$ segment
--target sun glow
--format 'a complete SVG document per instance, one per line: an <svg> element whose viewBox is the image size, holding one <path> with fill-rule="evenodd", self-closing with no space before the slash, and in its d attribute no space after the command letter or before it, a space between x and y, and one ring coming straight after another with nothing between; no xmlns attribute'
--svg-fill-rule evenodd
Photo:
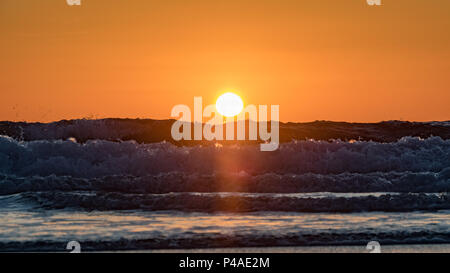
<svg viewBox="0 0 450 273"><path fill-rule="evenodd" d="M242 111L243 107L243 102L241 98L237 95L233 93L229 92L223 94L217 99L216 104L216 108L219 113L223 116L228 117L232 117L237 115Z"/></svg>

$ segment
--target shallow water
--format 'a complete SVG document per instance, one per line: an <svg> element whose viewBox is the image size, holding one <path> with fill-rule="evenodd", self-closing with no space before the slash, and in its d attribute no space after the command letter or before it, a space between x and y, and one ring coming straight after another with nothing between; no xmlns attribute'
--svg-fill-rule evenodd
<svg viewBox="0 0 450 273"><path fill-rule="evenodd" d="M35 209L32 204L18 206L13 197L9 201L4 198L2 202L2 214L0 214L0 240L3 251L65 251L66 243L73 240L78 241L84 250L125 250L187 248L249 247L330 245L364 245L373 240L379 241L381 244L446 243L450 242L450 211L396 213L376 212L352 213L307 213L285 212L225 213L213 213L169 211L84 211L68 209L57 210Z"/></svg>

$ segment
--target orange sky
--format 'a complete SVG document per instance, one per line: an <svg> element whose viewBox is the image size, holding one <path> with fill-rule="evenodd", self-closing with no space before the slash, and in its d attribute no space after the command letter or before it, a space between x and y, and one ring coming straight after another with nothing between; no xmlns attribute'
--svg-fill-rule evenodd
<svg viewBox="0 0 450 273"><path fill-rule="evenodd" d="M90 117L169 118L172 107L176 104L193 104L193 96L203 96L205 105L212 103L223 90L235 90L249 104L279 104L281 121L337 120L342 121L376 121L396 119L423 121L432 120L450 120L450 0L384 0L381 7L368 6L365 0L222 0L82 0L82 6L68 6L65 0L0 0L0 120L52 121L63 119Z"/></svg>

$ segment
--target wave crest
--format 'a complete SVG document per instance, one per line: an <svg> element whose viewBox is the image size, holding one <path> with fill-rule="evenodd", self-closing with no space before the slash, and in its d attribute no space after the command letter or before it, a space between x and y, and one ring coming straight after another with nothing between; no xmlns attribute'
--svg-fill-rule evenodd
<svg viewBox="0 0 450 273"><path fill-rule="evenodd" d="M361 212L372 211L403 212L421 210L426 210L430 211L450 209L450 194L397 194L367 195L352 197L326 196L321 198L311 197L303 197L268 194L263 195L217 194L180 193L160 194L132 194L114 193L40 192L21 194L23 198L36 202L41 207L48 209L64 209L69 208L91 210L141 210L154 211L171 210L182 211L215 212L221 211L232 212L278 211L287 212Z"/></svg>
<svg viewBox="0 0 450 273"><path fill-rule="evenodd" d="M450 166L450 140L444 140L437 136L424 139L412 137L405 137L396 142L388 143L380 143L368 141L345 142L341 141L297 141L281 144L279 150L272 152L260 152L258 145L228 146L220 147L208 146L178 147L166 142L147 144L139 144L134 141L115 142L102 140L93 140L82 144L67 140L47 141L49 140L22 142L0 135L0 173L21 176L31 176L68 175L73 177L90 178L111 175L126 175L141 176L172 172L211 174L219 172L232 173L244 172L253 175L267 173L290 174L303 174L307 173L326 174L386 172L439 172Z"/></svg>

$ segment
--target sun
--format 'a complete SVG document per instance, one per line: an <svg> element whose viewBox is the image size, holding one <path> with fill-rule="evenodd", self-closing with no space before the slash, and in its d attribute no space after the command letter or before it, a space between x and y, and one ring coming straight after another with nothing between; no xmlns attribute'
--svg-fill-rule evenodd
<svg viewBox="0 0 450 273"><path fill-rule="evenodd" d="M228 117L232 117L237 115L242 111L243 107L243 102L241 98L237 95L231 92L228 92L223 94L217 99L216 104L216 108L219 113L223 116Z"/></svg>

